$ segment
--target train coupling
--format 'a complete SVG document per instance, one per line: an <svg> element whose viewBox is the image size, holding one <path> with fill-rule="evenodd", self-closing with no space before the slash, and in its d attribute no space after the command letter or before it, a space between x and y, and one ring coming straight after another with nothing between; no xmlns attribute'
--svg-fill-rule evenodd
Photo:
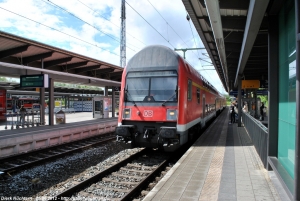
<svg viewBox="0 0 300 201"><path fill-rule="evenodd" d="M164 140L163 147L165 151L170 152L174 151L180 147L180 142L177 135L177 131L176 127L161 127L160 133L159 134Z"/></svg>
<svg viewBox="0 0 300 201"><path fill-rule="evenodd" d="M134 147L132 142L131 135L131 134L135 132L135 130L136 130L134 125L123 125L116 127L115 132L117 139L116 141L122 144L122 146L129 149Z"/></svg>

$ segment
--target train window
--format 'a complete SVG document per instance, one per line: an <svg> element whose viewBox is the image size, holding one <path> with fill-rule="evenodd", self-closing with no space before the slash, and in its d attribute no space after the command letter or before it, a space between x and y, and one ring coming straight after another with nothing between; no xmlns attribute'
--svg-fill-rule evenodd
<svg viewBox="0 0 300 201"><path fill-rule="evenodd" d="M172 102L173 101L177 101L177 80L176 71L162 71L159 73L153 72L133 73L129 73L126 80L126 86L125 88L126 92L125 101L131 102L132 101L136 102L137 101L142 101L146 100L151 102L156 101L161 101L163 102L168 101ZM137 77L142 75L143 77ZM146 78L145 76L150 76ZM156 77L151 77L154 76Z"/></svg>
<svg viewBox="0 0 300 201"><path fill-rule="evenodd" d="M197 88L197 97L198 105L200 102L200 90L201 89Z"/></svg>
<svg viewBox="0 0 300 201"><path fill-rule="evenodd" d="M144 101L142 100L146 97L144 96L148 96L149 88L149 78L129 78L131 79L127 79L126 85L127 95L127 101Z"/></svg>
<svg viewBox="0 0 300 201"><path fill-rule="evenodd" d="M187 94L188 100L191 100L192 98L192 81L190 80L188 80L188 87Z"/></svg>
<svg viewBox="0 0 300 201"><path fill-rule="evenodd" d="M153 97L154 101L167 101L165 100L173 101L177 101L176 91L177 81L177 77L159 77L155 78L151 78L150 89L150 93L149 95Z"/></svg>

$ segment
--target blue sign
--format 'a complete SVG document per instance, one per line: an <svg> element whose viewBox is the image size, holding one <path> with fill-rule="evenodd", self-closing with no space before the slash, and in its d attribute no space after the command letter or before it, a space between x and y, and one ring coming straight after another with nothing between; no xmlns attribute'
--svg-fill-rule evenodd
<svg viewBox="0 0 300 201"><path fill-rule="evenodd" d="M238 91L230 91L229 95L233 96L237 96L238 95ZM241 90L241 94L243 97L244 93L244 90Z"/></svg>
<svg viewBox="0 0 300 201"><path fill-rule="evenodd" d="M268 95L268 90L257 90L257 95Z"/></svg>

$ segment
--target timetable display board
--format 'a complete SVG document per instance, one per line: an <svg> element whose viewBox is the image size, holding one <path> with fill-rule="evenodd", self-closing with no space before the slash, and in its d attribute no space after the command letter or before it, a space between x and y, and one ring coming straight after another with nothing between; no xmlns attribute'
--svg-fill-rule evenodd
<svg viewBox="0 0 300 201"><path fill-rule="evenodd" d="M37 74L35 75L21 75L20 78L20 87L23 88L47 88L49 87L49 83L48 74Z"/></svg>

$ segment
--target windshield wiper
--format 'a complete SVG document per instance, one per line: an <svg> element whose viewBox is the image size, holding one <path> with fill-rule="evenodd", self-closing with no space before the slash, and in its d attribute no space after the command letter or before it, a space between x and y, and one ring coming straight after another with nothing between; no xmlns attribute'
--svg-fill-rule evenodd
<svg viewBox="0 0 300 201"><path fill-rule="evenodd" d="M125 91L127 97L127 93L129 95L131 99L132 99L132 98L128 90L128 85L126 90L125 88ZM135 107L136 105L136 104L134 100L128 100L128 98L126 97L126 101L133 102L134 104Z"/></svg>
<svg viewBox="0 0 300 201"><path fill-rule="evenodd" d="M165 106L165 103L170 100L170 99L174 97L174 95L178 94L177 93L176 89L173 95L172 93L172 96L168 99L162 103L162 106Z"/></svg>

